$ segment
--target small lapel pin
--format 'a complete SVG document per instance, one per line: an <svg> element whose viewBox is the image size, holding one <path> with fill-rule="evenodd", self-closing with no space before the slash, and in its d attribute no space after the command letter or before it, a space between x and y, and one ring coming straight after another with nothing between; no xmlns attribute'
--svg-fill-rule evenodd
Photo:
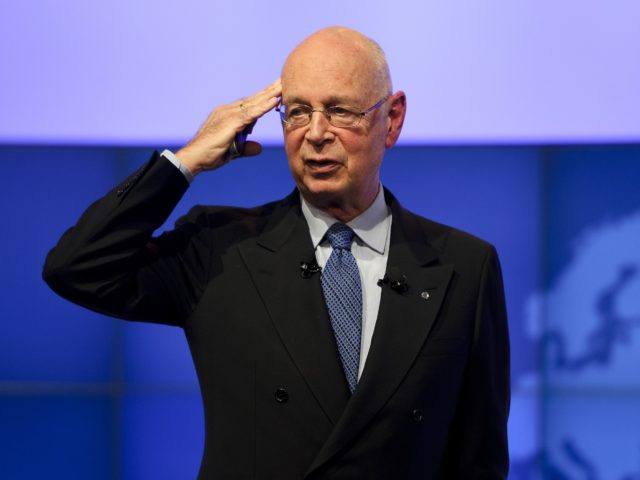
<svg viewBox="0 0 640 480"><path fill-rule="evenodd" d="M429 292L425 290L420 293L420 297L425 300L427 300L431 297L430 296Z"/></svg>

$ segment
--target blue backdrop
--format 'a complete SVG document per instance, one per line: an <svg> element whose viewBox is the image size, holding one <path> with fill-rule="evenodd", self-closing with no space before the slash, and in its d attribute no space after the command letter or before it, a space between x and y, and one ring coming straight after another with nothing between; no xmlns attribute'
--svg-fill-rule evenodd
<svg viewBox="0 0 640 480"><path fill-rule="evenodd" d="M387 153L382 178L404 206L432 219L457 226L495 243L502 258L511 328L513 393L510 435L513 479L640 480L640 193L640 146L636 145L599 146L399 147ZM0 192L3 226L0 253L0 477L11 479L158 479L195 478L203 445L202 408L194 371L181 329L115 321L70 304L50 292L39 276L46 253L86 207L149 157L151 149L105 147L16 147L0 146L5 186ZM164 228L195 203L253 205L282 197L293 189L282 148L272 147L256 158L239 160L218 171L198 177Z"/></svg>

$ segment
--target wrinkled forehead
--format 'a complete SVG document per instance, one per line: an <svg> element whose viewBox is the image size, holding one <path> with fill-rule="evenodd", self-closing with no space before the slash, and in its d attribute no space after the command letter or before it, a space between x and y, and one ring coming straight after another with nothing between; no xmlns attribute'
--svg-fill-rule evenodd
<svg viewBox="0 0 640 480"><path fill-rule="evenodd" d="M359 98L367 99L376 96L375 92L380 89L379 75L370 52L366 49L354 43L338 39L324 39L320 41L303 43L292 52L285 62L282 72L283 98L285 103L289 97L301 98L307 95L312 96L319 95L351 98L355 101Z"/></svg>

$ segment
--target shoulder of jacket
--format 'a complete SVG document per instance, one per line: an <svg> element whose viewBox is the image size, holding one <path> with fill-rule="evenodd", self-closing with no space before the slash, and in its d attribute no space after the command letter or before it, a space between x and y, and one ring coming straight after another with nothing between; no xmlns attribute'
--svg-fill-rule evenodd
<svg viewBox="0 0 640 480"><path fill-rule="evenodd" d="M465 252L469 256L476 256L485 257L491 251L495 250L494 246L489 242L473 234L461 229L423 217L407 210L404 210L405 214L411 216L420 227L431 245L443 254L454 252Z"/></svg>

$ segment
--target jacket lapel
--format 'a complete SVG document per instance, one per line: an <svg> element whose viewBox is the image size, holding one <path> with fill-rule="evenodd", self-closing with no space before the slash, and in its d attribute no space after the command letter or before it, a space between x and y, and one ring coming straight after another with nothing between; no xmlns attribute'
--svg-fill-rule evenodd
<svg viewBox="0 0 640 480"><path fill-rule="evenodd" d="M403 293L395 291L387 285L383 287L378 317L364 371L354 393L337 425L307 472L309 474L318 468L355 438L394 393L411 367L430 331L445 295L453 270L453 265L438 265L437 260L437 251L432 247L417 218L412 214L402 209L394 198L387 191L387 200L392 210L392 229L387 271L392 279L402 276L406 277L407 291Z"/></svg>
<svg viewBox="0 0 640 480"><path fill-rule="evenodd" d="M301 211L297 190L277 207L264 230L253 244L245 244L240 247L240 252L260 294L265 306L284 345L322 409L333 424L337 423L349 398L349 393L332 332L321 289L319 272L303 279L300 263L316 260L307 224Z"/></svg>

